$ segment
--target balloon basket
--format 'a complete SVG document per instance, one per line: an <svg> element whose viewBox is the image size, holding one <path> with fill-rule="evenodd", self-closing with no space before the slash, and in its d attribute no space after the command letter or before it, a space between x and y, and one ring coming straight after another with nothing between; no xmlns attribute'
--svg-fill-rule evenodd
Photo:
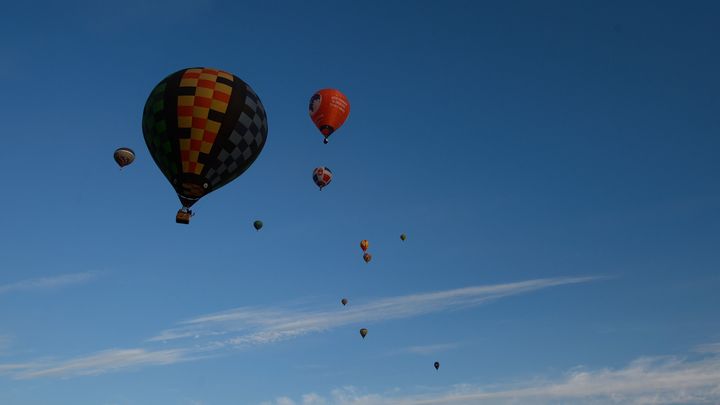
<svg viewBox="0 0 720 405"><path fill-rule="evenodd" d="M179 210L176 216L176 223L183 224L189 224L191 215L188 211Z"/></svg>

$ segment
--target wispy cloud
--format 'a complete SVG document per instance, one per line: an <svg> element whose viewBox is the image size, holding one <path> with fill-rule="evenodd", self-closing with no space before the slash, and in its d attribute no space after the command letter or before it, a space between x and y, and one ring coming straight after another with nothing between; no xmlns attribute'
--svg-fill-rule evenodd
<svg viewBox="0 0 720 405"><path fill-rule="evenodd" d="M11 371L21 370L26 369L31 366L29 364L25 364L20 363L16 364L0 364L0 373L5 373Z"/></svg>
<svg viewBox="0 0 720 405"><path fill-rule="evenodd" d="M599 277L577 277L575 278L556 278L531 280L512 283L469 287L435 292L392 297L355 305L349 310L342 309L329 311L265 308L239 308L219 313L206 315L182 322L180 327L167 330L150 339L150 341L167 341L177 339L208 337L231 334L235 336L215 343L222 345L248 345L269 343L350 324L369 323L419 316L434 313L472 307L502 298L557 286L597 281Z"/></svg>
<svg viewBox="0 0 720 405"><path fill-rule="evenodd" d="M11 365L0 365L0 372L14 371L14 377L18 379L27 379L41 377L66 377L84 375L96 375L117 370L150 365L165 365L190 360L194 357L186 350L181 349L152 351L143 349L112 349L65 361L35 361L31 363Z"/></svg>
<svg viewBox="0 0 720 405"><path fill-rule="evenodd" d="M396 353L406 353L422 355L428 355L442 352L454 349L461 345L458 343L439 343L441 344L420 345L412 346L400 349Z"/></svg>
<svg viewBox="0 0 720 405"><path fill-rule="evenodd" d="M61 275L57 276L28 279L4 285L0 285L0 295L13 292L22 291L49 290L88 282L98 277L99 273L95 272L83 272L81 273L74 273Z"/></svg>
<svg viewBox="0 0 720 405"><path fill-rule="evenodd" d="M690 404L720 404L720 355L714 353L695 360L677 357L639 358L621 369L571 370L561 380L530 384L517 384L504 389L488 389L480 386L458 385L444 389L439 393L401 396L395 395L364 393L353 387L346 387L334 390L325 397L312 393L313 402L305 402L306 395L300 403L288 397L281 397L267 405L281 405L281 400L287 403L342 405L427 405L433 404L472 405L480 403L492 405L507 404L517 405L570 403L577 404L631 404L635 405Z"/></svg>
<svg viewBox="0 0 720 405"><path fill-rule="evenodd" d="M712 343L710 344L706 344L700 345L696 348L696 352L703 353L716 353L720 354L720 343Z"/></svg>
<svg viewBox="0 0 720 405"><path fill-rule="evenodd" d="M152 346L160 342L174 344L173 349L159 350L151 348L114 349L70 359L54 361L34 361L28 364L0 365L0 371L16 378L63 377L91 375L149 365L164 365L224 354L223 349L267 344L352 324L366 324L476 306L497 299L557 286L589 282L600 279L595 277L541 279L503 284L470 287L450 290L385 298L358 304L353 306L352 310L342 309L332 311L313 309L264 308L241 308L201 316L181 322L174 328L166 330L146 341L145 345ZM435 347L415 347L416 351L444 349L437 344Z"/></svg>

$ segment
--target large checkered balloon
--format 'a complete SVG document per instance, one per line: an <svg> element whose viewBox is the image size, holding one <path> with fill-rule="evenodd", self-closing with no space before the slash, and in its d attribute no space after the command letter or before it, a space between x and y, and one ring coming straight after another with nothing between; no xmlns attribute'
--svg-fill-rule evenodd
<svg viewBox="0 0 720 405"><path fill-rule="evenodd" d="M248 84L232 74L221 70L206 68L187 68L174 73L164 79L153 89L145 105L142 124L145 141L156 164L175 189L184 207L189 207L206 194L218 189L238 177L255 161L265 144L268 130L266 114L260 99Z"/></svg>

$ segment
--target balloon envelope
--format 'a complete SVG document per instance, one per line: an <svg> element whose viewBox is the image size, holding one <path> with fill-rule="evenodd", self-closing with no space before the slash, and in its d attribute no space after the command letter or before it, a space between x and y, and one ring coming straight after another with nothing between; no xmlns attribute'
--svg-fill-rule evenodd
<svg viewBox="0 0 720 405"><path fill-rule="evenodd" d="M363 258L366 263L367 263L372 259L372 255L369 253L364 253Z"/></svg>
<svg viewBox="0 0 720 405"><path fill-rule="evenodd" d="M318 187L322 190L322 188L328 185L332 180L333 175L329 168L325 167L318 167L313 170L313 180Z"/></svg>
<svg viewBox="0 0 720 405"><path fill-rule="evenodd" d="M126 166L132 163L135 159L135 154L133 150L129 148L122 147L115 150L113 157L115 161L121 168Z"/></svg>
<svg viewBox="0 0 720 405"><path fill-rule="evenodd" d="M364 328L362 328L361 330L360 328L360 333L363 339L365 338L368 332L368 330Z"/></svg>
<svg viewBox="0 0 720 405"><path fill-rule="evenodd" d="M263 226L263 222L259 220L255 220L257 221L254 221L253 225L256 230L260 230Z"/></svg>
<svg viewBox="0 0 720 405"><path fill-rule="evenodd" d="M407 240L406 239L406 233L405 235L404 233L400 235L400 239L403 241Z"/></svg>
<svg viewBox="0 0 720 405"><path fill-rule="evenodd" d="M345 306L348 302L349 301L345 298L344 297L341 301L342 305Z"/></svg>
<svg viewBox="0 0 720 405"><path fill-rule="evenodd" d="M142 126L145 142L156 164L175 190L184 207L190 207L202 197L224 186L245 172L258 156L265 144L268 130L266 113L259 98L248 84L229 72L208 68L186 68L165 77L151 92L144 107Z"/></svg>
<svg viewBox="0 0 720 405"><path fill-rule="evenodd" d="M360 242L360 246L363 251L365 251L367 250L369 246L369 242L367 240L363 240Z"/></svg>
<svg viewBox="0 0 720 405"><path fill-rule="evenodd" d="M309 105L309 116L325 138L324 142L327 143L327 138L334 132L341 127L349 115L350 109L350 105L346 96L338 90L334 89L322 89L317 92L311 97Z"/></svg>
<svg viewBox="0 0 720 405"><path fill-rule="evenodd" d="M437 369L435 370L439 369L440 365L440 364L439 362L435 362L434 365L434 367Z"/></svg>

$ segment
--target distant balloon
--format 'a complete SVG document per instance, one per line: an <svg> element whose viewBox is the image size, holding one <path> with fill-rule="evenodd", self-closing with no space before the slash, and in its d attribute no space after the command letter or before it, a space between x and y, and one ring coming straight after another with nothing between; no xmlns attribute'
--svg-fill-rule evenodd
<svg viewBox="0 0 720 405"><path fill-rule="evenodd" d="M363 339L365 338L368 332L368 330L364 328L362 328L361 330L360 328L360 333Z"/></svg>
<svg viewBox="0 0 720 405"><path fill-rule="evenodd" d="M129 148L122 147L115 150L113 157L117 164L122 168L126 166L131 164L135 159L135 154L133 150Z"/></svg>
<svg viewBox="0 0 720 405"><path fill-rule="evenodd" d="M263 226L263 222L259 220L255 220L253 224L254 228L259 231Z"/></svg>
<svg viewBox="0 0 720 405"><path fill-rule="evenodd" d="M438 370L440 366L440 363L439 362L435 362L434 365L435 369Z"/></svg>
<svg viewBox="0 0 720 405"><path fill-rule="evenodd" d="M400 235L400 239L403 241L407 240L406 239L406 234L404 233Z"/></svg>
<svg viewBox="0 0 720 405"><path fill-rule="evenodd" d="M309 105L309 116L325 138L323 143L327 144L329 136L343 125L349 114L350 110L350 105L346 96L338 90L334 89L322 89L317 92L311 97Z"/></svg>
<svg viewBox="0 0 720 405"><path fill-rule="evenodd" d="M341 302L343 306L347 305L348 301L346 298L343 298L341 301Z"/></svg>
<svg viewBox="0 0 720 405"><path fill-rule="evenodd" d="M370 262L371 258L372 260L372 255L369 253L364 253L363 258L366 263Z"/></svg>
<svg viewBox="0 0 720 405"><path fill-rule="evenodd" d="M316 167L313 172L313 180L318 187L322 190L322 188L328 185L331 181L333 175L329 168L325 167Z"/></svg>
<svg viewBox="0 0 720 405"><path fill-rule="evenodd" d="M363 240L360 242L360 246L363 251L367 251L369 244L368 240Z"/></svg>

